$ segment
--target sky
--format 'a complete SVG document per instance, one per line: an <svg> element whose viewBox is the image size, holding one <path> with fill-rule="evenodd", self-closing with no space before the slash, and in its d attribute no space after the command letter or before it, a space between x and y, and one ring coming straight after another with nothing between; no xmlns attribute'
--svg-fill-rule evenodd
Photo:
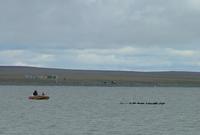
<svg viewBox="0 0 200 135"><path fill-rule="evenodd" d="M195 71L200 72L200 0L0 0L0 66L30 66L55 68L76 69L99 70L145 71Z"/></svg>

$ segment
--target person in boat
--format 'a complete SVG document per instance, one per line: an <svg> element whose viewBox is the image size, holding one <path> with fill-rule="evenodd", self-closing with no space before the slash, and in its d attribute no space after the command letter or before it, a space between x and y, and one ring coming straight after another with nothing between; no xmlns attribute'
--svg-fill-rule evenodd
<svg viewBox="0 0 200 135"><path fill-rule="evenodd" d="M36 89L33 93L34 96L37 96L38 94L37 90Z"/></svg>
<svg viewBox="0 0 200 135"><path fill-rule="evenodd" d="M42 96L45 96L45 94L46 93L42 92Z"/></svg>

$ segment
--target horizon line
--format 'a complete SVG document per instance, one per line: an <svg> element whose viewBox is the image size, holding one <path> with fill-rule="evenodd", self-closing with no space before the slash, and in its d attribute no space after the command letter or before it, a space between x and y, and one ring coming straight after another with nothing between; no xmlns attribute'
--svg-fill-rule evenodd
<svg viewBox="0 0 200 135"><path fill-rule="evenodd" d="M121 72L147 72L145 73L152 72L193 72L200 73L200 71L196 71L180 70L144 70L146 71L142 70L144 71L140 70L120 70L104 69L88 69L74 68L75 69L69 68L65 68L53 67L37 66L21 65L0 65L0 67L17 67L21 68L19 67L24 68L35 68L48 69L63 70L70 70L85 71L106 71Z"/></svg>

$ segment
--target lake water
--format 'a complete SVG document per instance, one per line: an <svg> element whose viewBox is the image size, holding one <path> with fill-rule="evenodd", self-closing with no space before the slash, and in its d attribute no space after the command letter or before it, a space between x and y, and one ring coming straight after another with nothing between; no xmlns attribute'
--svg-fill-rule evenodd
<svg viewBox="0 0 200 135"><path fill-rule="evenodd" d="M200 88L176 88L154 87L79 87L57 86L0 86L0 135L200 135ZM27 99L32 93L34 89L39 89L46 92L50 96L50 100L36 101ZM121 104L119 102L133 102L131 101L142 102L165 102L165 105L155 105Z"/></svg>

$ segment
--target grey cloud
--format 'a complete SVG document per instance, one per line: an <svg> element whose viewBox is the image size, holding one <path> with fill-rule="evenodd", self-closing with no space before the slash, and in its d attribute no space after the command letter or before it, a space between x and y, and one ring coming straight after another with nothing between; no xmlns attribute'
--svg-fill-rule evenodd
<svg viewBox="0 0 200 135"><path fill-rule="evenodd" d="M0 15L1 19L0 24L0 44L8 44L7 46L15 44L20 48L21 44L24 46L46 48L54 48L58 47L65 48L107 48L127 46L160 46L189 47L193 48L197 46L195 42L199 42L200 28L198 25L200 22L200 9L199 11L192 7L192 5L188 6L188 0L179 1L177 0L170 0L166 1L162 0L157 1L153 0L144 0L140 1L136 0L87 0L60 0L56 1L50 0L42 0L44 1L37 0L33 1L27 0L0 1Z"/></svg>

